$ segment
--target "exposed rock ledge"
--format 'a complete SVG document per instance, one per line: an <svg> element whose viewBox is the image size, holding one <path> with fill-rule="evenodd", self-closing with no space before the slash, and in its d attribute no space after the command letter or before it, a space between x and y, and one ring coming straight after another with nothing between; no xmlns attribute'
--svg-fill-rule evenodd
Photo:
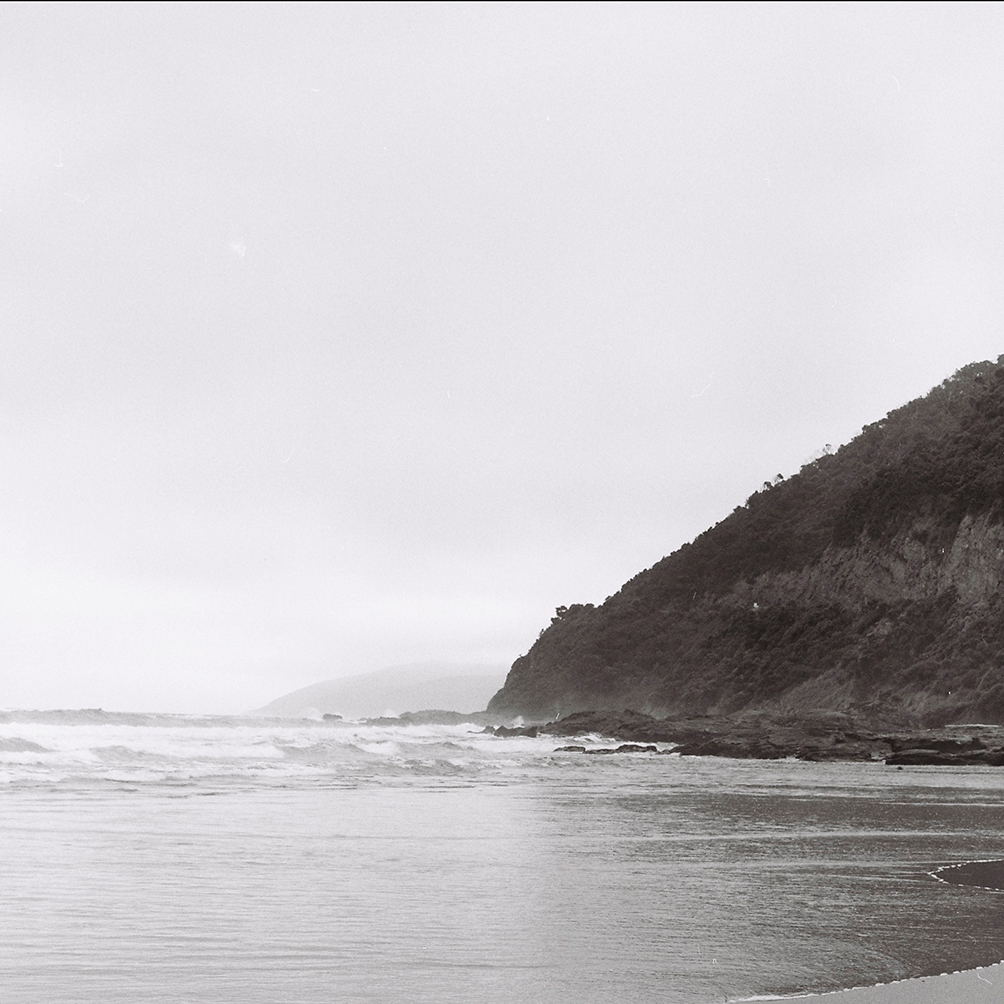
<svg viewBox="0 0 1004 1004"><path fill-rule="evenodd" d="M808 761L882 761L891 765L973 765L1004 766L1004 727L989 725L957 725L925 730L864 726L839 713L821 713L813 717L797 719L765 715L725 718L658 719L634 711L615 712L578 712L552 722L520 728L499 727L491 730L502 736L531 736L550 735L564 737L595 735L624 743L618 748L592 750L582 746L559 747L560 752L666 752L651 745L657 743L675 744L673 752L685 756L717 756L741 759L778 759L791 757Z"/></svg>

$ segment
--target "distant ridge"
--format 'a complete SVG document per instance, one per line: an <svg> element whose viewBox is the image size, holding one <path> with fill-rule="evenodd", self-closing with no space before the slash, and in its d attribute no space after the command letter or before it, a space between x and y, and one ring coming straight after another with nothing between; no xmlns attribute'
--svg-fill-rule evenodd
<svg viewBox="0 0 1004 1004"><path fill-rule="evenodd" d="M507 668L503 665L438 663L431 662L390 667L364 674L320 682L282 696L257 711L262 714L286 717L302 717L320 714L338 714L346 718L366 718L429 709L465 712L482 711L504 680Z"/></svg>
<svg viewBox="0 0 1004 1004"><path fill-rule="evenodd" d="M800 713L820 709L866 714L893 711L930 726L959 720L1004 723L1004 359L967 365L923 397L895 410L833 454L829 449L788 480L776 475L728 517L630 581L600 606L576 604L561 608L527 653L516 661L489 711L541 720L587 709L630 709L656 715L731 714L758 709Z"/></svg>

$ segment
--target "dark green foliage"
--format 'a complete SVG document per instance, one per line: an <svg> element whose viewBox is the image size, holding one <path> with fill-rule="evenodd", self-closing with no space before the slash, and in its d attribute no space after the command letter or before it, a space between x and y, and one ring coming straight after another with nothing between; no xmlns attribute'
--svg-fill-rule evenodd
<svg viewBox="0 0 1004 1004"><path fill-rule="evenodd" d="M963 515L991 509L1004 512L1004 368L987 362L965 367L926 396L889 414L885 419L866 427L852 443L803 467L798 474L754 494L729 517L630 582L624 591L639 583L663 597L718 593L731 587L737 578L750 578L764 572L799 568L815 559L831 542L848 547L866 527L872 537L888 536L912 517L927 511L956 523Z"/></svg>
<svg viewBox="0 0 1004 1004"><path fill-rule="evenodd" d="M948 530L964 516L990 511L999 520L1004 514L1004 368L984 363L967 367L924 399L896 412L901 427L907 419L915 427L872 475L859 483L849 495L834 528L834 542L847 547L864 529L872 539L888 539L917 515L931 515ZM919 406L930 399L927 409Z"/></svg>
<svg viewBox="0 0 1004 1004"><path fill-rule="evenodd" d="M844 694L846 701L900 703L919 694L938 695L940 714L975 714L1004 722L1004 610L969 609L950 588L925 599L899 597L811 602L796 593L758 605L740 602L739 585L815 565L825 553L830 563L863 541L882 549L903 531L934 560L951 546L963 517L982 515L1004 522L1004 367L1001 360L968 365L924 397L894 411L833 454L829 449L788 479L776 475L727 518L629 582L599 607L579 604L561 607L528 654L517 661L492 708L543 717L582 708L623 707L626 694L637 711L724 712L783 698L804 683Z"/></svg>

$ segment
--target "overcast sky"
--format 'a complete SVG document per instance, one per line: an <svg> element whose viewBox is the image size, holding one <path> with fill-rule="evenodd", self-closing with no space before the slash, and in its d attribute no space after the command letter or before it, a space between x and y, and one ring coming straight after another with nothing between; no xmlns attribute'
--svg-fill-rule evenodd
<svg viewBox="0 0 1004 1004"><path fill-rule="evenodd" d="M629 578L727 514L770 476L788 473L970 362L1004 353L1004 7L994 4L389 3L3 4L0 8L0 485L0 706L237 712L318 680L416 660L510 662L529 647L557 604L601 601Z"/></svg>

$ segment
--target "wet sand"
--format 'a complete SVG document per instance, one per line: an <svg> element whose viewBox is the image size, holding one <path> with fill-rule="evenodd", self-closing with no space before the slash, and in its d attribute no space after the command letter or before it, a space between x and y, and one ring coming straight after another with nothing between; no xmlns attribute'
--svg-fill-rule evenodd
<svg viewBox="0 0 1004 1004"><path fill-rule="evenodd" d="M992 859L942 866L931 873L934 878L947 883L971 886L998 891L1004 890L1004 860Z"/></svg>
<svg viewBox="0 0 1004 1004"><path fill-rule="evenodd" d="M1004 962L995 965L977 969L900 981L877 986L851 989L818 995L802 995L783 999L801 1001L818 1001L822 1004L970 1004L1004 1004ZM934 878L948 883L972 886L1004 892L1004 860L987 860L945 866L930 873Z"/></svg>
<svg viewBox="0 0 1004 1004"><path fill-rule="evenodd" d="M805 995L782 999L798 1001L817 1001L821 1004L970 1004L1004 1004L1004 963L989 967L950 974L913 979L872 987L850 989L821 995Z"/></svg>

